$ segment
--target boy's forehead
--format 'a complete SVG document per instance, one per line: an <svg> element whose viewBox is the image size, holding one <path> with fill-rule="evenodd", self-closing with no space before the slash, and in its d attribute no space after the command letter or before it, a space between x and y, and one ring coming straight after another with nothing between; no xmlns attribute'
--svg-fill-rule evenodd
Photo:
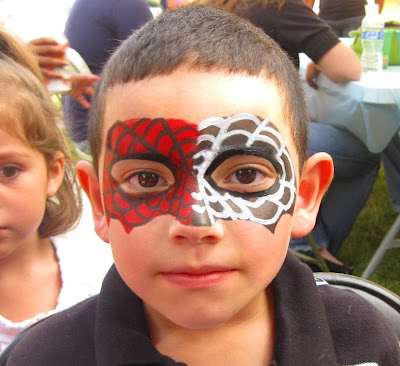
<svg viewBox="0 0 400 366"><path fill-rule="evenodd" d="M278 91L274 81L258 77L252 77L240 74L231 75L223 72L206 72L178 70L167 76L158 76L116 85L107 94L105 113L106 130L117 120L125 120L134 117L147 117L151 118L172 117L189 121L198 124L205 119L211 116L218 116L238 114L245 111L253 114L271 118L275 120L275 124L279 125L283 119L282 112L283 99Z"/></svg>
<svg viewBox="0 0 400 366"><path fill-rule="evenodd" d="M261 77L251 77L246 75L236 74L231 75L223 72L211 72L189 71L180 69L167 76L159 76L117 85L110 90L107 95L104 119L103 142L109 130L116 122L137 118L171 118L184 120L191 123L198 124L210 117L224 117L242 113L250 113L263 119L270 118L288 144L291 139L289 124L283 113L285 100L279 92L274 81L265 79Z"/></svg>

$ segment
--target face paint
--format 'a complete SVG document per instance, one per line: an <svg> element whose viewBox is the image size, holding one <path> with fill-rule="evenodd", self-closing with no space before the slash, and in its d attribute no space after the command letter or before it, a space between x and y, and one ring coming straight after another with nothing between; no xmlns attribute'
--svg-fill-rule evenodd
<svg viewBox="0 0 400 366"><path fill-rule="evenodd" d="M196 225L212 225L216 219L249 220L259 223L274 231L276 224L284 213L292 214L296 190L294 172L290 157L281 136L273 124L267 120L262 121L250 114L241 114L227 118L211 118L204 121L198 126L181 120L169 119L136 119L115 123L108 132L106 151L103 188L106 213L108 218L118 219L128 233L133 227L145 224L157 216L169 214L175 216L181 223ZM226 173L235 178L232 183L225 177ZM237 176L245 182L234 183ZM263 184L252 184L258 180Z"/></svg>
<svg viewBox="0 0 400 366"><path fill-rule="evenodd" d="M143 118L114 123L108 134L105 161L103 191L107 218L118 219L128 233L135 226L144 225L157 216L169 214L176 216L182 222L189 223L193 201L192 193L198 188L192 170L192 157L198 135L197 126L180 120L168 119L153 119ZM132 174L141 174L151 173L161 175L157 168L159 163L164 166L162 173L171 173L173 181L169 187L133 197L128 189L124 189L128 184ZM125 162L128 167L116 176L114 167ZM136 159L142 161L143 169L134 169L130 167Z"/></svg>
<svg viewBox="0 0 400 366"><path fill-rule="evenodd" d="M193 206L194 211L207 214L212 224L216 219L247 220L253 221L263 225L273 232L281 216L285 213L292 214L296 195L295 175L292 163L286 145L277 129L268 119L261 121L251 114L243 113L227 118L210 118L202 122L198 127L201 134L198 139L198 151L194 156L194 168L197 178L199 191L192 196L200 203ZM218 170L227 158L236 155L249 155L261 157L271 162L277 174L272 184L265 186L263 190L241 193L220 187L212 178L214 172Z"/></svg>

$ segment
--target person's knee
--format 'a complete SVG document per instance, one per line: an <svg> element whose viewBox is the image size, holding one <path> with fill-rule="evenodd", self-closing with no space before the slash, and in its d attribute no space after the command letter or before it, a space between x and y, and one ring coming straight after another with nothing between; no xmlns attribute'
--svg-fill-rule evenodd
<svg viewBox="0 0 400 366"><path fill-rule="evenodd" d="M346 176L350 177L359 175L374 174L379 170L381 159L381 154L377 154L371 153L361 141L348 131L330 125L319 123L310 123L309 129L310 131L308 148L310 155L319 152L325 152L332 156L335 167L335 175Z"/></svg>

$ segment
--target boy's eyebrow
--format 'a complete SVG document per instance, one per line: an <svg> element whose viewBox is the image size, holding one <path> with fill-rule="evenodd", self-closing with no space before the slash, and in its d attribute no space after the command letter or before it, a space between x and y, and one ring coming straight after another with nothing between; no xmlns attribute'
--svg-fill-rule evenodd
<svg viewBox="0 0 400 366"><path fill-rule="evenodd" d="M121 161L128 160L145 160L157 162L162 164L168 166L172 165L172 160L165 156L159 153L150 152L142 153L132 153L123 155L119 155L119 154L114 152L113 157L114 155L114 157L111 163L112 166L117 163Z"/></svg>
<svg viewBox="0 0 400 366"><path fill-rule="evenodd" d="M224 146L220 148L220 151L206 171L206 174L210 174L222 163L227 159L233 156L238 155L249 155L258 157L263 158L269 161L273 165L275 169L278 173L282 173L281 168L276 157L276 153L270 145L266 145L265 149L264 147L245 146L231 146L233 147ZM198 162L194 161L195 165Z"/></svg>

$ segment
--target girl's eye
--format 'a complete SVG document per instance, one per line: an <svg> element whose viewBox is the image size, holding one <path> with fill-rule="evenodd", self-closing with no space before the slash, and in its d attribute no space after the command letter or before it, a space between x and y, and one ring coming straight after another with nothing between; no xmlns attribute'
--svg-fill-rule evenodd
<svg viewBox="0 0 400 366"><path fill-rule="evenodd" d="M0 178L9 179L11 179L15 177L19 173L21 169L17 166L13 165L9 165L1 167L0 168Z"/></svg>

